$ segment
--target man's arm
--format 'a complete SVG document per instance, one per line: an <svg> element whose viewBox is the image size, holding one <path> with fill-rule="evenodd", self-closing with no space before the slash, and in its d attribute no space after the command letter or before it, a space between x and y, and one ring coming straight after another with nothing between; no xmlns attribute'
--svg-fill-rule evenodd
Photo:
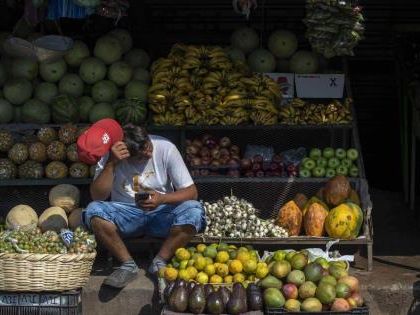
<svg viewBox="0 0 420 315"><path fill-rule="evenodd" d="M158 206L162 204L178 204L184 201L192 200L196 200L198 196L197 190L194 184L187 187L176 191L171 193L163 194L156 192L150 192L150 198L143 201L139 202L140 207L145 210L153 210Z"/></svg>

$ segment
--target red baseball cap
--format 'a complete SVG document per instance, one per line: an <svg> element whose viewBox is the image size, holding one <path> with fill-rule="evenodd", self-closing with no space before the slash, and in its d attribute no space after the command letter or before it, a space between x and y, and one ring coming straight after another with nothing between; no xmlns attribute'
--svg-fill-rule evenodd
<svg viewBox="0 0 420 315"><path fill-rule="evenodd" d="M124 134L121 125L117 121L107 118L98 121L95 123L78 137L77 142L77 148L79 160L88 164L95 164L110 150L114 143L123 140Z"/></svg>

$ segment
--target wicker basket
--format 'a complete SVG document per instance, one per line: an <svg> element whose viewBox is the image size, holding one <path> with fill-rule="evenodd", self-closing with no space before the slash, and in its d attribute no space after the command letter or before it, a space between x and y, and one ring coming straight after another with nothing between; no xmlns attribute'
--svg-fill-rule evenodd
<svg viewBox="0 0 420 315"><path fill-rule="evenodd" d="M82 287L86 284L89 278L96 253L82 254L18 254L0 253L0 290L5 291L28 291L32 292L49 291L59 291L70 290Z"/></svg>

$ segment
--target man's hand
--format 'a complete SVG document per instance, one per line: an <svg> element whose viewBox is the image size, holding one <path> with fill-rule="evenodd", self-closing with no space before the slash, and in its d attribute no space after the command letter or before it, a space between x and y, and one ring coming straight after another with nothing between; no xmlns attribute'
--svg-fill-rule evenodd
<svg viewBox="0 0 420 315"><path fill-rule="evenodd" d="M155 192L151 192L150 195L149 199L139 201L138 205L142 209L146 211L150 211L153 210L160 205L164 203L164 195L158 192L154 191Z"/></svg>
<svg viewBox="0 0 420 315"><path fill-rule="evenodd" d="M119 141L115 143L111 148L110 162L116 163L120 161L129 157L130 157L130 154L127 147L125 143L121 141Z"/></svg>

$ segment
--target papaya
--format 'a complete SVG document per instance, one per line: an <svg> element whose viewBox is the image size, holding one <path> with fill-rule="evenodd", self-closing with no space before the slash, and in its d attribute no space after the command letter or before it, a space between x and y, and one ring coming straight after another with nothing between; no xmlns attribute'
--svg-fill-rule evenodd
<svg viewBox="0 0 420 315"><path fill-rule="evenodd" d="M306 213L309 208L313 203L317 203L321 205L322 207L328 211L329 210L327 205L320 199L317 197L311 197L307 202L304 207L303 210L303 215L304 217Z"/></svg>
<svg viewBox="0 0 420 315"><path fill-rule="evenodd" d="M350 195L351 191L351 186L348 180L345 176L340 175L332 178L326 183L324 191L324 199L327 204L331 206L337 206L346 201Z"/></svg>
<svg viewBox="0 0 420 315"><path fill-rule="evenodd" d="M340 205L331 210L328 215L325 221L325 228L328 235L333 238L340 239L345 239L349 240L354 239L358 236L363 222L363 213L359 206L353 203L349 202Z"/></svg>
<svg viewBox="0 0 420 315"><path fill-rule="evenodd" d="M325 231L324 227L324 223L327 216L328 216L328 212L326 208L320 203L314 202L308 208L304 217L304 227L306 235L311 236L319 237L323 236Z"/></svg>
<svg viewBox="0 0 420 315"><path fill-rule="evenodd" d="M299 208L303 211L303 210L305 206L308 201L307 196L301 193L297 193L299 194L296 194L293 200Z"/></svg>
<svg viewBox="0 0 420 315"><path fill-rule="evenodd" d="M279 211L277 220L276 224L284 228L289 232L289 236L299 236L302 226L302 221L303 217L302 212L295 202L295 201L291 200L284 205Z"/></svg>

